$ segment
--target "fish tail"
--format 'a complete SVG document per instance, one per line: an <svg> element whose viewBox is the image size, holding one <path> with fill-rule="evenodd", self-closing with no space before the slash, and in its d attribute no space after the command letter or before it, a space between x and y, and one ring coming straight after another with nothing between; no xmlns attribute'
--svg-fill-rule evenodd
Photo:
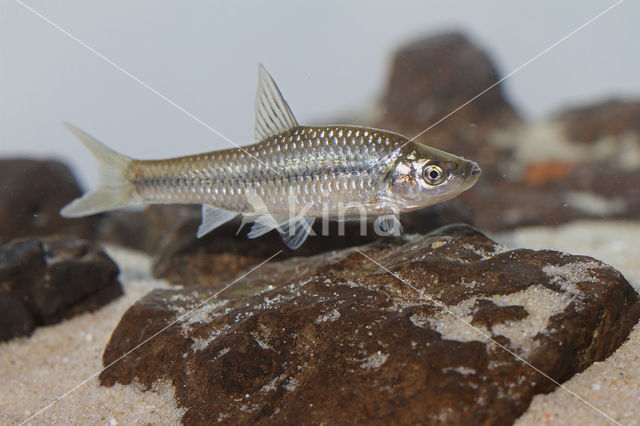
<svg viewBox="0 0 640 426"><path fill-rule="evenodd" d="M61 209L60 214L64 217L70 218L86 216L115 209L135 202L135 197L131 186L126 177L126 171L132 159L112 150L88 134L76 127L67 123L63 123L67 129L77 136L98 162L100 183L97 188L74 200Z"/></svg>

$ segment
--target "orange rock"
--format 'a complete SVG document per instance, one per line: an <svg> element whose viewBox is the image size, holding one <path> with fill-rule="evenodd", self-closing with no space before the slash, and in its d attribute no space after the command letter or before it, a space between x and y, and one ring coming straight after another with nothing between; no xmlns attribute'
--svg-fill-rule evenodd
<svg viewBox="0 0 640 426"><path fill-rule="evenodd" d="M567 162L558 161L554 162L536 163L528 165L525 171L525 181L532 186L539 186L566 178L571 172L575 166L571 163Z"/></svg>

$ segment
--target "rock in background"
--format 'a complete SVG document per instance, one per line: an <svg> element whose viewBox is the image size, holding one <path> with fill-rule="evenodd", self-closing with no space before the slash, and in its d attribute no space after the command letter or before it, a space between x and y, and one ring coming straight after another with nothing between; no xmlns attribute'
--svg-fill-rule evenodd
<svg viewBox="0 0 640 426"><path fill-rule="evenodd" d="M411 137L420 134L418 141L477 161L484 172L475 187L458 197L470 205L476 216L476 224L485 230L502 230L529 225L554 225L581 218L640 218L640 102L611 101L565 111L539 123L525 123L506 99L499 85L489 90L467 105L463 105L499 81L501 76L488 56L463 35L452 33L427 38L400 49L395 55L387 88L381 102L380 115L369 119L379 127L392 129ZM438 122L460 107L458 111Z"/></svg>
<svg viewBox="0 0 640 426"><path fill-rule="evenodd" d="M71 220L62 218L59 214L59 210L70 201L82 195L82 190L67 166L57 161L51 160L11 159L0 159L0 238L8 239L32 236L41 236L57 234L67 235L86 236L90 234L94 218L75 219Z"/></svg>
<svg viewBox="0 0 640 426"><path fill-rule="evenodd" d="M95 238L95 227L101 216L66 220L59 215L59 210L70 201L82 195L82 190L67 166L55 160L1 159L0 164L0 342L19 336L29 336L37 326L53 324L80 313L95 310L122 294L122 289L118 279L118 267L96 243L81 238Z"/></svg>
<svg viewBox="0 0 640 426"><path fill-rule="evenodd" d="M566 111L548 120L515 130L509 137L518 142L513 152L513 158L502 178L481 180L474 190L463 195L464 200L471 204L477 213L477 223L486 229L499 230L528 225L554 225L578 219L595 218L640 219L640 133L637 126L640 121L640 102L609 101L580 109Z"/></svg>
<svg viewBox="0 0 640 426"><path fill-rule="evenodd" d="M16 336L28 336L37 326L53 324L80 313L95 310L114 299L122 295L122 287L117 278L119 271L117 266L96 244L84 240L61 238L50 238L44 240L30 239L7 242L0 242L0 341L8 340Z"/></svg>
<svg viewBox="0 0 640 426"><path fill-rule="evenodd" d="M640 315L640 303L634 290L616 270L594 259L551 251L507 250L468 226L451 226L420 237L381 240L359 248L346 249L332 254L270 262L244 279L222 299L206 300L214 293L210 287L194 286L176 290L156 290L126 311L104 352L106 366L163 328L168 329L103 372L99 378L106 386L138 380L149 388L156 380L167 379L174 384L179 404L188 410L182 420L187 424L222 422L267 424L280 423L419 423L482 424L509 423L524 411L535 394L552 390L556 385L504 349L506 348L559 382L608 356L622 343Z"/></svg>
<svg viewBox="0 0 640 426"><path fill-rule="evenodd" d="M392 62L388 83L381 101L381 115L374 119L377 127L397 131L411 138L421 133L416 141L473 159L481 165L484 177L499 171L501 163L511 157L511 146L499 146L493 143L495 134L520 125L522 121L514 107L507 100L500 85L487 91L473 102L469 101L496 83L501 76L493 62L485 52L460 33L446 33L413 42L397 51Z"/></svg>

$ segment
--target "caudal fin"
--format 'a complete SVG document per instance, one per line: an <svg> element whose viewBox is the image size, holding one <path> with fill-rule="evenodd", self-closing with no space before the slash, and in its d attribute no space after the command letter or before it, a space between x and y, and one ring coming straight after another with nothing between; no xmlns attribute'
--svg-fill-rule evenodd
<svg viewBox="0 0 640 426"><path fill-rule="evenodd" d="M135 202L131 187L125 177L125 173L131 159L112 150L88 134L74 126L67 123L63 123L67 129L77 136L98 162L100 182L98 188L73 201L61 209L60 214L64 217L70 218L90 215L115 209Z"/></svg>

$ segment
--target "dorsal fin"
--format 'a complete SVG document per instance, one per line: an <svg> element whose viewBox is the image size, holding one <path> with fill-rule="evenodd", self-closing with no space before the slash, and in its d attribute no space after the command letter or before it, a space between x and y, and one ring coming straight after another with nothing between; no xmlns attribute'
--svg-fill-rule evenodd
<svg viewBox="0 0 640 426"><path fill-rule="evenodd" d="M258 88L255 103L255 138L257 142L287 131L299 125L291 110L273 79L266 69L260 63L258 75Z"/></svg>

